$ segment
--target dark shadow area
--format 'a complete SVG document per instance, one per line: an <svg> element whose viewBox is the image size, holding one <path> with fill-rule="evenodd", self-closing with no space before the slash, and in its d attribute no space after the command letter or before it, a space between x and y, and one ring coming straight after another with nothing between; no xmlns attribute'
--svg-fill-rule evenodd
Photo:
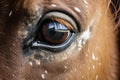
<svg viewBox="0 0 120 80"><path fill-rule="evenodd" d="M118 80L120 80L120 0L110 0L112 1L110 5L111 11L113 15L116 26L117 37L118 51L119 51L118 54L119 58L118 56L118 66L117 64L118 68Z"/></svg>

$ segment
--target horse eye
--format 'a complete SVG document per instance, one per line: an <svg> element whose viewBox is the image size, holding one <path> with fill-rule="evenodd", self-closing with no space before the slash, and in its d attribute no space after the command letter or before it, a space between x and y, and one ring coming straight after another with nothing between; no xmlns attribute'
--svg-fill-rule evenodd
<svg viewBox="0 0 120 80"><path fill-rule="evenodd" d="M50 20L45 20L41 26L39 31L36 37L36 39L38 42L42 42L41 41L47 44L52 45L58 45L64 43L72 33L73 32L69 32L71 31L67 28L68 27L63 24L62 23Z"/></svg>
<svg viewBox="0 0 120 80"><path fill-rule="evenodd" d="M75 36L77 31L78 31L76 22L69 16L68 15L61 12L48 12L50 13L46 13L41 19L38 23L37 28L34 34L35 34L34 38L30 45L32 46L29 48L34 49L39 49L46 50L50 51L55 52L61 51L67 48L72 42Z"/></svg>

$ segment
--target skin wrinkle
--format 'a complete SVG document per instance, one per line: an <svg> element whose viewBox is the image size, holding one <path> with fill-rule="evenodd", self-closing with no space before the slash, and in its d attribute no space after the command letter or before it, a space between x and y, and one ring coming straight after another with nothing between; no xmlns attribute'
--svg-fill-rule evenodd
<svg viewBox="0 0 120 80"><path fill-rule="evenodd" d="M17 1L13 0L6 1L8 0L3 0L3 4L0 0L0 55L0 80L41 80L45 79L46 80L98 80L119 80L118 77L118 60L116 42L116 37L113 30L114 26L114 22L112 22L112 17L109 10L108 9L108 4L107 0L106 1L94 0L93 1L87 0L87 4L82 0L15 0ZM46 11L50 10L57 9L58 9L69 12L72 15L74 15L74 17L80 25L81 31L77 39L81 37L79 36L90 26L92 26L91 30L90 28L91 34L89 40L84 43L86 44L82 45L82 46L81 50L76 50L79 48L74 46L78 44L75 40L73 44L74 48L70 47L65 51L61 52L61 56L63 56L62 53L74 53L66 59L58 62L56 61L48 63L41 63L35 64L34 60L32 63L25 59L22 54L21 45L22 39L21 35L22 35L24 29L27 33L23 34L27 37L34 28L38 21ZM9 14L12 9L13 13L10 17ZM27 26L24 24L26 20L28 21ZM75 10L75 8L80 9L80 12ZM4 7L1 5L8 5L8 7ZM50 5L54 4L57 6L52 6ZM91 23L93 19L93 24L91 24ZM60 58L61 59L59 55L58 58ZM106 15L103 14L105 13ZM88 54L87 56L85 55Z"/></svg>

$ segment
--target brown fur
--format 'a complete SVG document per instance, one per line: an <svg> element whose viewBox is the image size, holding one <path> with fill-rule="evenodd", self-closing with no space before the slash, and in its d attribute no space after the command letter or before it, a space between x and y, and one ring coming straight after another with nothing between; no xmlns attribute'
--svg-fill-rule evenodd
<svg viewBox="0 0 120 80"><path fill-rule="evenodd" d="M0 80L43 80L41 76L43 74L45 74L45 80L98 80L111 80L119 80L120 78L120 73L119 67L120 67L119 63L120 57L119 51L120 53L120 5L119 7L120 1L118 0L109 1L107 0L87 0L88 4L86 4L81 0L3 0L1 1L0 2ZM39 12L40 10L40 15L43 15L46 11L55 9L49 5L53 3L58 5L56 9L60 9L61 10L70 12L75 17L77 21L81 23L82 26L81 26L83 30L86 29L93 17L95 16L96 20L94 24L91 26L93 26L92 31L92 36L84 46L80 52L74 51L78 54L74 54L67 59L63 61L58 62L44 63L39 65L33 64L33 66L29 65L29 64L23 56L21 46L22 38L21 34L23 30L23 25L21 24L25 23L25 20L28 19L28 21L32 23L35 20L31 18L36 15L37 11L35 11L36 4L40 6ZM81 14L80 14L74 10L74 7L77 7L81 9ZM99 59L94 61L93 61L91 56L95 52L95 56ZM95 14L96 9L98 11L99 15ZM12 11L12 15L9 15L10 11ZM48 73L46 75L45 73L46 69ZM86 54L88 54L88 57L86 57ZM64 67L67 66L67 69ZM27 27L26 25L25 28Z"/></svg>

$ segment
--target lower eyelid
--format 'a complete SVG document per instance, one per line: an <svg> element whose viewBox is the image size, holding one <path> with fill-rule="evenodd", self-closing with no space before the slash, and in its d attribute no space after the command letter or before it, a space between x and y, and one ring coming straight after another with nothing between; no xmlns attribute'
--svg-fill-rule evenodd
<svg viewBox="0 0 120 80"><path fill-rule="evenodd" d="M82 51L82 47L85 45L84 42L86 43L88 40L86 41L85 39L85 42L83 36L84 34L87 30L86 31L82 32L84 33L78 34L69 47L68 46L66 50L65 48L65 50L61 52L57 52L57 53L44 50L34 50L28 53L31 53L31 55L27 57L26 58L31 61L31 59L34 63L35 61L37 66L38 61L40 64L41 62L45 63L56 62L62 61L68 59L70 56L71 58L71 54L72 55L78 54L76 53ZM35 54L32 54L33 53ZM74 53L76 54L73 54Z"/></svg>
<svg viewBox="0 0 120 80"><path fill-rule="evenodd" d="M73 53L75 53L74 51L76 51L76 52L79 51L76 47L77 47L76 41L74 41L67 49L63 51L58 53L50 52L48 51L41 50L41 51L34 51L34 54L28 57L27 56L28 60L30 60L33 59L35 61L37 60L37 61L44 62L45 63L46 62L46 63L50 63L50 62L59 62L60 61L66 60L67 58L70 57L71 55L75 55ZM37 56L33 58L33 56ZM37 57L38 56L38 57Z"/></svg>

